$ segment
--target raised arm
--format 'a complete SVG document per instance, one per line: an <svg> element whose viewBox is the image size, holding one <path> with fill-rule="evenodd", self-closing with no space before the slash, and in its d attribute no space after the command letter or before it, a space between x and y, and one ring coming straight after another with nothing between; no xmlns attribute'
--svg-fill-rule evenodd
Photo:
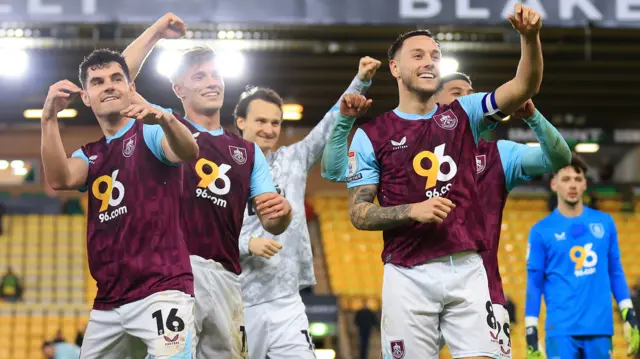
<svg viewBox="0 0 640 359"><path fill-rule="evenodd" d="M78 157L67 158L60 134L58 122L57 114L68 106L73 96L77 95L81 92L80 88L68 80L63 80L51 86L48 93L44 106L41 121L42 134L41 143L41 153L46 181L53 190L62 190L79 189L85 186L88 174L88 162Z"/></svg>
<svg viewBox="0 0 640 359"><path fill-rule="evenodd" d="M365 113L370 103L358 111L358 106L343 106L344 101L340 101L339 111L327 143L324 149L321 164L321 174L323 178L336 182L345 182L348 163L347 157L348 147L348 136L357 118ZM380 65L380 62L369 57L365 57L360 60L359 72L357 78L364 83L370 83ZM343 96L343 100L347 96Z"/></svg>
<svg viewBox="0 0 640 359"><path fill-rule="evenodd" d="M539 35L542 23L541 15L532 9L518 3L515 6L514 14L509 16L509 20L516 31L520 32L521 42L521 56L515 77L511 80L499 87L495 92L495 99L496 105L503 113L510 114L517 110L526 101L538 93L542 82L543 72L543 58L540 39Z"/></svg>
<svg viewBox="0 0 640 359"><path fill-rule="evenodd" d="M171 13L167 13L148 28L122 52L130 71L132 81L137 77L147 57L151 52L160 39L177 39L183 37L186 31L186 27L183 21L178 17Z"/></svg>
<svg viewBox="0 0 640 359"><path fill-rule="evenodd" d="M380 65L380 62L369 57L365 57L360 60L358 75L353 80L349 86L330 110L325 115L321 121L316 125L304 139L289 147L298 154L300 159L304 162L305 168L309 171L314 164L321 158L334 124L339 115L339 108L341 100L344 95L353 93L362 94L366 93L371 84L370 80L377 69Z"/></svg>
<svg viewBox="0 0 640 359"><path fill-rule="evenodd" d="M356 118L361 117L368 109L373 101L367 100L363 95L355 94L346 94L342 99L340 106L340 113L337 121L331 133L329 142L325 148L323 153L321 174L323 178L336 182L345 182L347 178L348 166L348 149L347 141L348 135Z"/></svg>

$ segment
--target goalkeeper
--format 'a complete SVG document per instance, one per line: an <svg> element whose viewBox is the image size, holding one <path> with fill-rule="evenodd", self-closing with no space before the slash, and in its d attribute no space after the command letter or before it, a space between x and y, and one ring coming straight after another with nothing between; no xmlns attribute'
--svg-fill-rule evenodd
<svg viewBox="0 0 640 359"><path fill-rule="evenodd" d="M558 196L558 206L552 213L534 225L530 232L527 264L528 274L525 319L527 338L527 359L543 357L538 342L537 328L542 294L546 304L546 353L548 358L569 359L595 359L612 357L613 324L611 291L618 303L624 322L624 336L628 344L627 355L636 355L640 342L640 336L635 315L621 262L616 227L611 216L583 205L582 197L587 186L585 174L588 167L574 154L571 164L555 173L551 182L551 188Z"/></svg>

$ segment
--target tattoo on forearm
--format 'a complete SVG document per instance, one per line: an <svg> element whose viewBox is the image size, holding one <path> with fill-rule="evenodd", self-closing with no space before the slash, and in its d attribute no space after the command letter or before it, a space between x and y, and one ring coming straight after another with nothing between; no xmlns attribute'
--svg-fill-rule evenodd
<svg viewBox="0 0 640 359"><path fill-rule="evenodd" d="M391 207L381 207L373 203L377 190L377 185L365 185L349 189L349 212L352 223L357 229L364 230L384 230L396 227L409 221L409 215L410 205L402 205Z"/></svg>

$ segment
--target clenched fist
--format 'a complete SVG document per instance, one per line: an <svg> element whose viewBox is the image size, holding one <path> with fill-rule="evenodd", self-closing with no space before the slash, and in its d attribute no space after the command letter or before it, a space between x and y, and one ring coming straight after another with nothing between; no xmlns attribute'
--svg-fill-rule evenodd
<svg viewBox="0 0 640 359"><path fill-rule="evenodd" d="M535 108L534 104L531 99L528 99L519 109L514 112L513 117L516 118L523 119L527 119L533 116L535 112Z"/></svg>
<svg viewBox="0 0 640 359"><path fill-rule="evenodd" d="M163 39L178 39L184 36L186 32L186 26L183 20L179 18L179 17L172 13L167 13L162 17L154 23L153 28L154 27L157 34Z"/></svg>
<svg viewBox="0 0 640 359"><path fill-rule="evenodd" d="M256 199L256 211L262 216L270 220L276 219L282 217L287 216L291 210L290 203L282 196L276 193L265 193L258 199Z"/></svg>
<svg viewBox="0 0 640 359"><path fill-rule="evenodd" d="M365 114L371 105L373 100L367 99L363 96L356 93L351 93L343 96L340 103L340 112L343 116L353 118L357 118Z"/></svg>
<svg viewBox="0 0 640 359"><path fill-rule="evenodd" d="M447 217L451 210L456 207L451 200L443 197L434 197L422 202L411 205L409 216L412 220L423 223L442 223Z"/></svg>
<svg viewBox="0 0 640 359"><path fill-rule="evenodd" d="M534 38L539 35L542 24L542 19L539 13L531 8L518 3L514 7L514 14L509 14L508 19L512 26L517 31L523 36L527 38Z"/></svg>
<svg viewBox="0 0 640 359"><path fill-rule="evenodd" d="M375 59L368 56L364 56L366 57L361 58L359 64L359 69L357 77L361 82L367 82L371 81L379 67L381 66L381 62Z"/></svg>
<svg viewBox="0 0 640 359"><path fill-rule="evenodd" d="M259 237L253 237L249 239L249 245L248 243L250 253L255 256L260 256L269 259L277 253L283 248L282 244L272 239L265 238Z"/></svg>

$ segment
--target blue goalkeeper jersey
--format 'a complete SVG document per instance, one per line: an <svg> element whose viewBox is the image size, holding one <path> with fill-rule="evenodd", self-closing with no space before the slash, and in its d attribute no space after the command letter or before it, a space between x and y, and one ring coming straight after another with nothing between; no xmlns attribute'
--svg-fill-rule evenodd
<svg viewBox="0 0 640 359"><path fill-rule="evenodd" d="M629 302L630 295L620 260L620 253L615 223L610 215L584 206L583 214L569 219L556 210L532 227L530 232L527 267L528 271L527 298L525 312L527 317L538 317L540 306L540 298L543 294L547 308L546 317L546 336L613 335L612 292L618 302Z"/></svg>

